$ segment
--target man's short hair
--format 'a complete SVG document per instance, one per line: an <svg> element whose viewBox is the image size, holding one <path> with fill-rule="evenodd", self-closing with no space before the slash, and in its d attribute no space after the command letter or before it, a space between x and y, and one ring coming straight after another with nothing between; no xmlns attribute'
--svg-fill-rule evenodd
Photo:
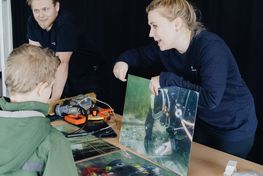
<svg viewBox="0 0 263 176"><path fill-rule="evenodd" d="M31 7L32 1L34 0L26 0L27 5ZM52 0L54 5L61 0Z"/></svg>
<svg viewBox="0 0 263 176"><path fill-rule="evenodd" d="M9 93L27 93L33 90L38 84L42 82L47 82L49 85L55 78L55 74L60 63L60 61L53 51L36 46L28 44L24 44L16 48L12 51L7 59L5 66L5 83L8 89Z"/></svg>

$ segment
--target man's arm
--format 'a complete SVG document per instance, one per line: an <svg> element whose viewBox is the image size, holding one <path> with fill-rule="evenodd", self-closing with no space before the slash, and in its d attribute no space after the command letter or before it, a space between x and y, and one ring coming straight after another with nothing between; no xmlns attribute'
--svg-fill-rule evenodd
<svg viewBox="0 0 263 176"><path fill-rule="evenodd" d="M53 86L52 92L52 96L50 100L51 101L55 100L60 99L61 96L66 82L68 76L68 72L69 62L71 56L73 52L56 52L56 54L59 58L61 62L61 63L58 68L56 74L55 82ZM39 42L35 41L29 39L29 44L31 44L37 46L41 46L41 44Z"/></svg>
<svg viewBox="0 0 263 176"><path fill-rule="evenodd" d="M39 42L35 41L29 39L29 44L37 46L41 46L41 44Z"/></svg>
<svg viewBox="0 0 263 176"><path fill-rule="evenodd" d="M55 100L60 99L61 96L68 76L69 61L71 56L73 52L56 52L56 54L60 59L61 63L58 68L56 74L55 82L53 86L52 92L52 96L50 100L51 101Z"/></svg>

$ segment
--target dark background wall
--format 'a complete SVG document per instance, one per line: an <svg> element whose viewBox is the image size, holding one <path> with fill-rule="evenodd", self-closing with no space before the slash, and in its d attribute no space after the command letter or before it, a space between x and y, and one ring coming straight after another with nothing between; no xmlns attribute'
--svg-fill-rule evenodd
<svg viewBox="0 0 263 176"><path fill-rule="evenodd" d="M95 89L102 89L103 93L100 95L101 99L112 105L116 112L122 114L126 84L121 82L114 78L111 70L114 64L115 57L124 50L147 44L149 41L148 35L149 29L147 23L147 17L144 9L151 0L112 0L108 1L102 0L62 0L61 4L71 11L75 15L84 40L88 43L87 48L87 52L98 56L89 58L89 54L87 55L88 63L97 67L103 67L104 69L93 70L91 76L98 81L90 83L98 84ZM208 30L216 33L224 39L231 49L239 66L241 74L254 96L259 123L256 140L248 160L263 164L263 132L262 128L263 124L263 107L261 101L263 98L262 89L263 91L263 71L262 67L263 63L263 50L261 42L263 41L263 33L262 12L263 1L259 0L252 0L248 1L242 0L191 0L194 6L200 10L198 14L200 20L204 23ZM27 42L26 35L26 19L30 13L30 9L26 5L24 0L11 0L12 8L14 47L18 46L22 43ZM130 70L130 73L146 77L150 77L162 69L156 66L146 71L137 69ZM94 62L94 58L99 58L102 62Z"/></svg>

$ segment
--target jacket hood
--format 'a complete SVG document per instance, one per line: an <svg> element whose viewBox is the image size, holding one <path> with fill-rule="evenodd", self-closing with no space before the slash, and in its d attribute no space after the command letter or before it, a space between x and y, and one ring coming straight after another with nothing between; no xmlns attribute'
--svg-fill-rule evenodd
<svg viewBox="0 0 263 176"><path fill-rule="evenodd" d="M48 111L48 105L43 103L35 102L9 103L4 98L0 98L0 106L2 110L0 112L0 171L0 175L9 172L15 171L22 168L24 164L32 155L36 149L49 133L51 129L50 121L44 116Z"/></svg>

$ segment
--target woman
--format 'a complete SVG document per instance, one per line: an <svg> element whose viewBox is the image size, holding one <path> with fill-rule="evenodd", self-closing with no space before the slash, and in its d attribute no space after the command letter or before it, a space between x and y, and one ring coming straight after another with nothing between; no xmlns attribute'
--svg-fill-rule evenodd
<svg viewBox="0 0 263 176"><path fill-rule="evenodd" d="M167 70L152 78L149 87L152 93L158 95L158 88L166 86L171 86L175 85L200 92L194 140L197 142L240 157L246 158L254 142L254 137L257 125L257 119L255 111L253 98L250 92L240 74L235 59L230 50L223 40L215 34L206 31L200 22L197 22L195 12L192 6L185 0L153 0L146 9L148 16L148 23L151 29L149 35L156 41L146 47L130 50L125 52L120 55L114 67L113 71L115 76L122 81L126 81L125 77L128 70L128 66L151 65L152 63L161 62Z"/></svg>

